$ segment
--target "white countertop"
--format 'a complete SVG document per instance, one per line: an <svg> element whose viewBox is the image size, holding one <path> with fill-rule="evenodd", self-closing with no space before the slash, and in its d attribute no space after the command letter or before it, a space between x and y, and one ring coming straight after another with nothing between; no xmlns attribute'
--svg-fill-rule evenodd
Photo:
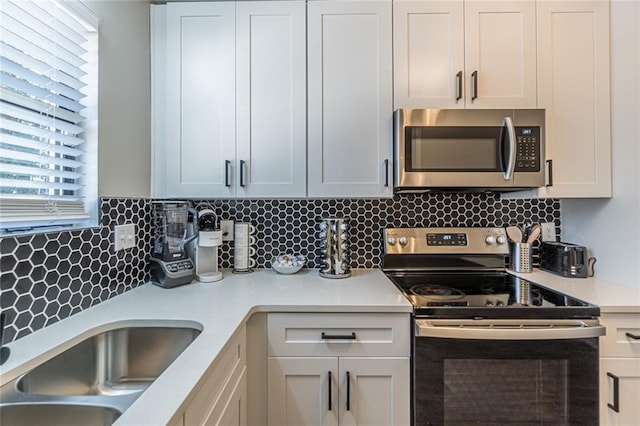
<svg viewBox="0 0 640 426"><path fill-rule="evenodd" d="M535 268L532 273L517 273L510 270L510 273L536 283L599 306L602 314L611 313L640 313L640 287L628 286L609 282L595 278L567 278L544 271Z"/></svg>
<svg viewBox="0 0 640 426"><path fill-rule="evenodd" d="M259 270L250 274L235 274L225 271L223 280L215 283L197 283L168 289L146 284L88 309L9 344L11 356L1 368L0 384L8 382L87 337L102 331L122 326L139 325L146 322L163 321L165 325L187 321L202 327L202 332L180 356L136 401L117 421L117 425L153 425L166 424L177 411L190 392L236 330L255 312L412 312L412 306L380 270L354 270L350 278L333 280L319 277L317 270L304 269L295 275L280 275L271 270Z"/></svg>
<svg viewBox="0 0 640 426"><path fill-rule="evenodd" d="M0 369L0 384L10 381L48 359L90 336L102 331L123 326L150 325L160 322L165 325L190 323L202 329L202 333L180 356L136 401L118 420L117 425L155 425L167 423L178 410L205 371L216 359L226 343L238 328L255 312L412 312L412 306L380 270L354 270L351 278L332 280L319 277L317 270L304 270L294 275L280 275L271 270L259 270L250 274L234 274L225 270L223 280L215 283L197 283L169 289L146 284L33 333L8 345L11 349L11 357ZM610 283L592 278L580 279L565 278L539 270L527 274L510 272L534 282L600 306L602 313L640 313L640 288Z"/></svg>

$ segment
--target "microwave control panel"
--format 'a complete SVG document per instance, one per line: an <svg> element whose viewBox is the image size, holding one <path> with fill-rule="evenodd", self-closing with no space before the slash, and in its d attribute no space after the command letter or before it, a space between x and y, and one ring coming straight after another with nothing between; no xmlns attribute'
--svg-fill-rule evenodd
<svg viewBox="0 0 640 426"><path fill-rule="evenodd" d="M540 162L540 145L541 141L540 134L540 127L532 126L528 127L515 127L516 141L516 159L515 172L539 172L541 167Z"/></svg>

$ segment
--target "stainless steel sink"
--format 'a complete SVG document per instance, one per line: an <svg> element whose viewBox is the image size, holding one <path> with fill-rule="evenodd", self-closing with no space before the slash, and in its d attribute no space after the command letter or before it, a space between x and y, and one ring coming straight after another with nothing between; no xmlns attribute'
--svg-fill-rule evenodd
<svg viewBox="0 0 640 426"><path fill-rule="evenodd" d="M24 425L79 426L104 426L113 424L121 414L118 410L107 407L66 404L4 404L0 406L0 424L5 425Z"/></svg>
<svg viewBox="0 0 640 426"><path fill-rule="evenodd" d="M159 327L127 327L101 333L78 344L42 364L20 378L17 383L17 389L24 393L48 395L100 395L123 394L142 391L158 377L201 332L193 328Z"/></svg>
<svg viewBox="0 0 640 426"><path fill-rule="evenodd" d="M4 385L0 389L0 422L1 426L22 425L111 425L170 364L190 345L202 330L189 321L178 327L173 322L168 325L157 325L122 327L98 333L82 341Z"/></svg>

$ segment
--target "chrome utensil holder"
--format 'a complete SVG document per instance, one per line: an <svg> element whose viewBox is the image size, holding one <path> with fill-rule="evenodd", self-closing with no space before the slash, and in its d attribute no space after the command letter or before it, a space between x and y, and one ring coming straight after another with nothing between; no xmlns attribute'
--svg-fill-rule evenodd
<svg viewBox="0 0 640 426"><path fill-rule="evenodd" d="M526 273L532 272L532 243L511 243L510 246L510 267L513 271L517 272Z"/></svg>
<svg viewBox="0 0 640 426"><path fill-rule="evenodd" d="M350 260L350 248L349 225L348 220L343 218L323 218L320 224L320 230L319 237L321 244L320 251L321 255L320 259L322 263L319 273L322 277L335 279L348 277L351 275Z"/></svg>

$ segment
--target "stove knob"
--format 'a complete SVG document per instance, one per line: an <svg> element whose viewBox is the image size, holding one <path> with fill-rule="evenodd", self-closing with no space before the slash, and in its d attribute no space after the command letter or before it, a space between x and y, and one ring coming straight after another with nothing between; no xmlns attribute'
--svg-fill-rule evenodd
<svg viewBox="0 0 640 426"><path fill-rule="evenodd" d="M485 243L488 245L492 245L496 242L496 238L494 236L490 235L485 238Z"/></svg>
<svg viewBox="0 0 640 426"><path fill-rule="evenodd" d="M392 246L396 244L396 238L392 236L387 239L387 243Z"/></svg>
<svg viewBox="0 0 640 426"><path fill-rule="evenodd" d="M407 238L403 236L402 235L399 239L399 244L402 246L406 246L408 241L407 242Z"/></svg>
<svg viewBox="0 0 640 426"><path fill-rule="evenodd" d="M496 239L498 245L502 245L502 244L506 243L506 238L502 235L498 235Z"/></svg>

